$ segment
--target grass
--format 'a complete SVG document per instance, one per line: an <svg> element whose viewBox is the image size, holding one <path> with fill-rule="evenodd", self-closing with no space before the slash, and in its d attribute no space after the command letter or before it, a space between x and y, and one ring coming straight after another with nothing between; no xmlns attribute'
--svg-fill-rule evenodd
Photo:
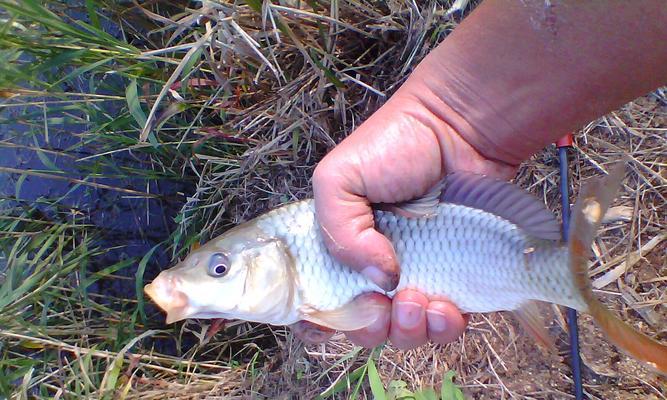
<svg viewBox="0 0 667 400"><path fill-rule="evenodd" d="M200 398L205 396L331 398L458 399L459 389L469 398L565 398L571 387L563 316L559 309L544 309L553 316L550 332L558 339L560 354L541 355L505 313L474 316L464 338L448 346L429 346L403 353L389 346L370 351L355 347L338 335L322 346L303 346L285 329L235 322L208 341L209 321L192 321L165 327L162 315L144 299L140 287L193 245L276 205L310 195L310 176L317 161L392 93L419 60L457 24L441 5L329 0L279 4L258 2L196 2L191 9L170 1L131 3L91 0L73 2L0 0L0 95L0 154L17 162L0 164L0 297L0 398ZM574 155L573 188L624 154L632 155L631 170L622 196L615 204L622 218L605 226L595 245L598 256L591 268L605 302L642 331L664 339L665 291L664 239L667 96L662 89L587 125L579 133ZM654 377L608 345L585 316L581 322L587 393L593 398L665 398L665 381ZM525 163L515 181L543 198L549 207L558 211L557 162L551 147Z"/></svg>
<svg viewBox="0 0 667 400"><path fill-rule="evenodd" d="M451 371L446 372L442 378L442 382L438 391L433 388L422 388L415 391L410 390L407 383L402 380L390 380L385 387L374 360L381 354L376 351L367 358L365 363L360 366L320 394L316 399L326 399L341 393L347 393L347 398L357 399L363 384L367 381L372 397L376 400L464 400L464 395L460 388L454 383L455 373Z"/></svg>

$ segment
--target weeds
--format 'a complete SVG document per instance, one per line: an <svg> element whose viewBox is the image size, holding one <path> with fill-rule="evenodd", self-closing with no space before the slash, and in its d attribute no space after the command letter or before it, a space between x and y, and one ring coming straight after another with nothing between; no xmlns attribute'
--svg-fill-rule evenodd
<svg viewBox="0 0 667 400"><path fill-rule="evenodd" d="M463 391L454 383L455 371L445 371L439 391L427 387L412 391L404 380L390 380L387 384L386 389L376 366L376 361L381 355L382 346L374 350L363 364L349 373L344 375L334 384L315 398L323 400L345 393L347 398L351 400L359 398L364 383L368 384L372 398L376 400L464 400ZM349 354L359 354L357 350Z"/></svg>

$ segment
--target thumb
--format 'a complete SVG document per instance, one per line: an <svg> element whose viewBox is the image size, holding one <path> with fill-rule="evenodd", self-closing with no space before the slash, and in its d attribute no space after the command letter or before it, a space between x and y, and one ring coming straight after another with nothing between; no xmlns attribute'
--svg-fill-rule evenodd
<svg viewBox="0 0 667 400"><path fill-rule="evenodd" d="M399 268L394 249L388 238L375 230L373 211L363 192L363 183L354 166L340 164L323 160L317 167L313 176L313 183L316 213L326 245L334 257L342 263L362 273L385 291L391 291L397 287L399 279Z"/></svg>

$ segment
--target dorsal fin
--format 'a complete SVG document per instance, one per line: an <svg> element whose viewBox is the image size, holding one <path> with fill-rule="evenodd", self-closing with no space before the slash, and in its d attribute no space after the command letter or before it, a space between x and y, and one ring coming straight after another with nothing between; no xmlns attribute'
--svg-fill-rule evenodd
<svg viewBox="0 0 667 400"><path fill-rule="evenodd" d="M492 213L509 221L518 226L527 233L538 238L550 240L559 240L561 236L560 226L555 217L544 205L539 199L515 185L499 179L468 172L456 172L448 175L422 197L401 203L393 204L382 203L373 205L375 209L389 211L403 216L416 218L428 216L436 213L438 204L442 202L456 204L478 209Z"/></svg>
<svg viewBox="0 0 667 400"><path fill-rule="evenodd" d="M483 210L499 216L515 224L527 233L538 238L550 240L559 240L561 236L560 226L552 212L549 211L539 199L515 185L499 179L468 172L456 172L448 175L444 180L443 190L440 197L440 201L449 203L462 205Z"/></svg>

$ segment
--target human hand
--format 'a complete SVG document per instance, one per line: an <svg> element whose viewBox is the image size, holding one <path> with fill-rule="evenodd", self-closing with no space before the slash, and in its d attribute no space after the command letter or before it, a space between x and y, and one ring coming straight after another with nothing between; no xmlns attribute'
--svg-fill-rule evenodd
<svg viewBox="0 0 667 400"><path fill-rule="evenodd" d="M365 274L387 291L394 288L399 278L396 256L388 239L375 230L370 204L400 202L421 196L448 172L463 170L506 178L514 174L519 163L566 133L638 96L665 83L667 52L655 51L667 33L664 2L654 1L631 7L624 2L578 4L544 8L541 1L515 3L489 0L482 3L435 49L426 57L389 101L320 162L313 177L316 209L329 249L340 261ZM449 342L460 335L466 323L454 305L440 299L429 299L419 292L406 290L396 294L392 301L382 296L378 301L386 306L374 324L361 331L346 333L351 340L366 347L375 346L388 338L399 348L413 348L430 340L440 343ZM323 332L311 325L297 325L295 333ZM322 342L332 333L305 335ZM629 74L638 79L622 79ZM606 96L598 96L602 87ZM582 23L593 20L595 24Z"/></svg>
<svg viewBox="0 0 667 400"><path fill-rule="evenodd" d="M364 274L385 290L390 291L396 287L399 277L399 267L393 247L387 238L375 230L370 203L396 203L422 196L449 171L466 170L507 178L513 175L516 167L487 159L461 137L441 118L431 113L420 100L412 96L409 91L399 90L387 103L325 157L316 168L313 179L317 214L328 248L340 261ZM374 298L385 306L374 324L359 331L345 333L349 339L362 346L373 347L389 338L392 343L402 349L415 348L430 340L437 343L448 343L461 335L466 325L466 320L454 305L443 299L430 299L418 291L404 289L391 300L379 294L366 295L366 299ZM301 324L296 327L297 334L311 342L327 340L331 332L318 331L312 324Z"/></svg>

